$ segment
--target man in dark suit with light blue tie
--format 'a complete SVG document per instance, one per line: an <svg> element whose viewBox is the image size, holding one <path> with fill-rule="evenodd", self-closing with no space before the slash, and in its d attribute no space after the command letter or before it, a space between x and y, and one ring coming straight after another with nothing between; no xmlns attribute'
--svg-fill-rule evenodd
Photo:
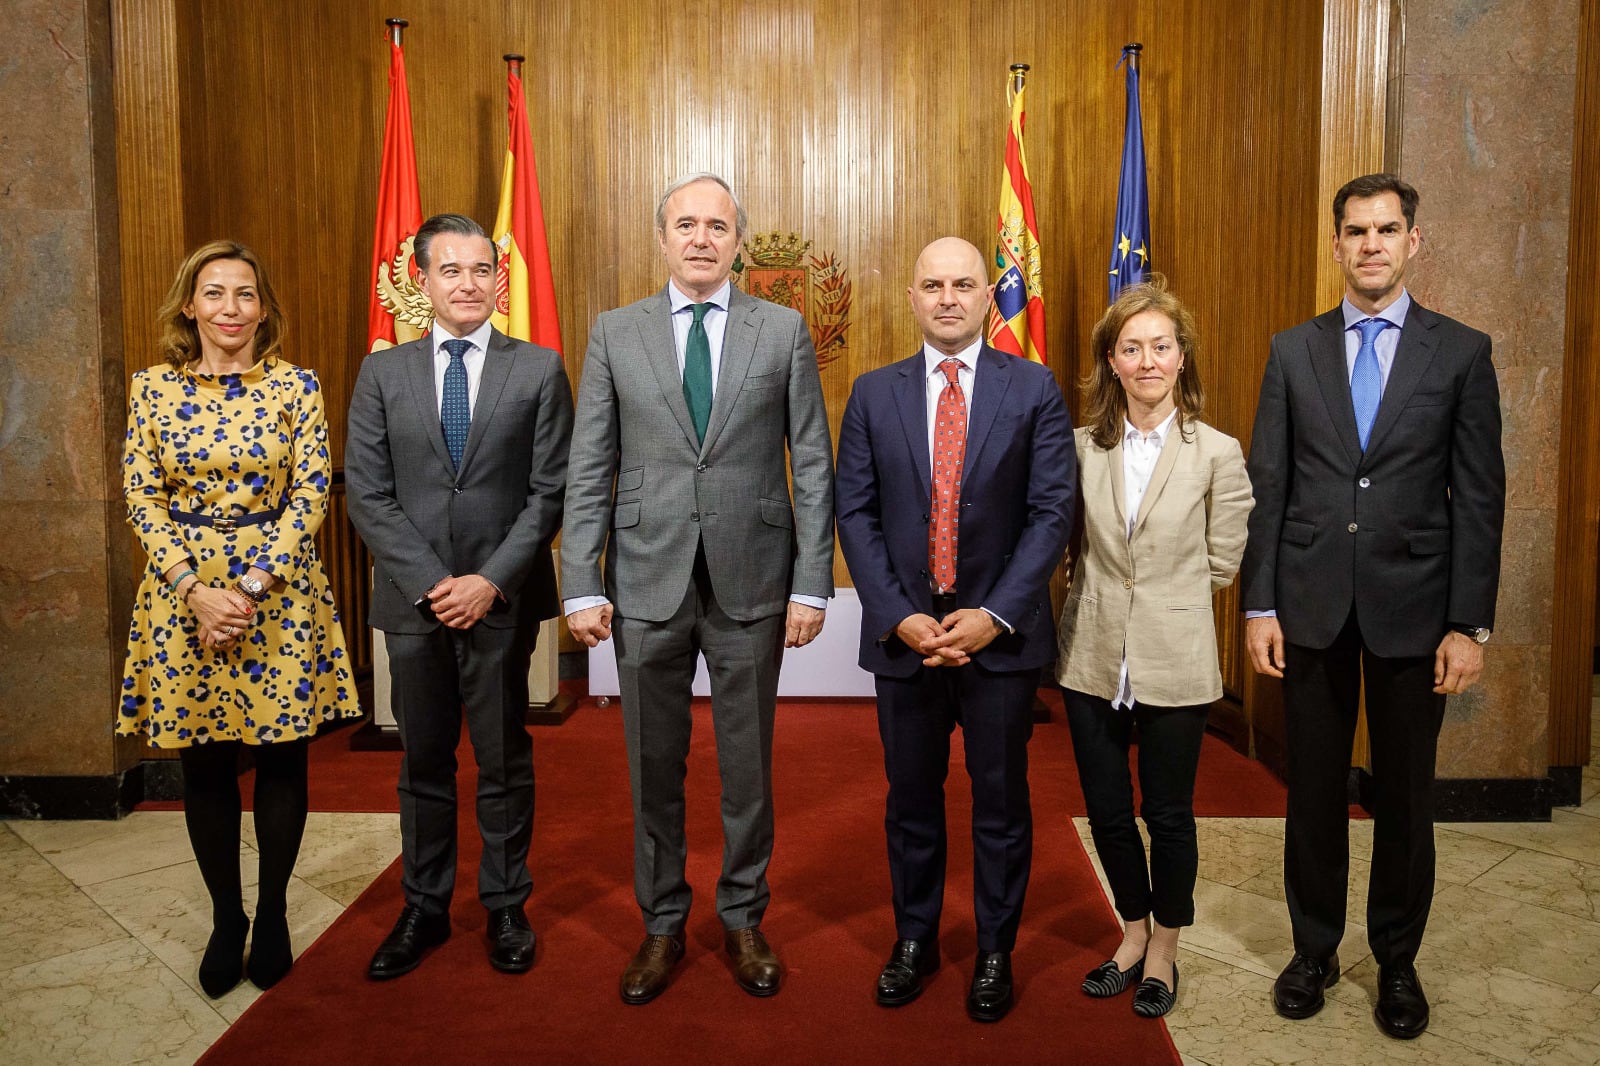
<svg viewBox="0 0 1600 1066"><path fill-rule="evenodd" d="M1402 285L1407 266L1420 247L1416 190L1393 175L1373 174L1348 182L1335 196L1333 253L1346 279L1342 305L1272 339L1247 465L1256 497L1241 574L1247 648L1258 673L1283 678L1288 752L1285 887L1296 953L1274 985L1274 1007L1287 1018L1307 1018L1322 1008L1325 988L1339 979L1338 947L1344 931L1348 870L1347 777L1360 696L1365 692L1374 792L1374 834L1367 912L1368 940L1380 968L1375 1020L1393 1038L1412 1039L1427 1029L1430 1011L1414 965L1428 916L1434 881L1433 794L1436 748L1447 695L1463 693L1477 681L1494 619L1505 496L1498 389L1489 336L1418 305Z"/></svg>
<svg viewBox="0 0 1600 1066"><path fill-rule="evenodd" d="M836 509L840 540L862 607L859 665L875 675L878 718L889 788L885 820L897 940L875 986L876 1000L885 1007L903 1006L921 993L923 979L937 969L946 855L944 787L954 726L960 723L971 790L977 956L965 1006L973 1020L999 1021L1014 1002L1011 962L1031 866L1032 825L1026 754L1040 669L1054 655L1054 618L1047 584L1067 547L1077 474L1072 425L1056 381L1048 368L995 351L981 341L991 293L981 252L953 236L932 242L916 261L908 297L925 342L914 355L857 378L843 418L838 450Z"/></svg>
<svg viewBox="0 0 1600 1066"><path fill-rule="evenodd" d="M534 803L534 769L526 725L528 664L540 621L558 614L550 542L560 527L574 405L560 355L493 330L496 250L477 223L461 215L438 215L424 222L414 240L414 258L435 317L429 335L365 358L352 396L345 458L350 518L375 559L370 624L386 634L395 715L404 751L399 784L405 905L398 921L371 961L368 977L386 980L408 972L450 934L449 908L456 870L456 758L464 712L478 768L477 819L483 842L477 893L488 912L489 962L501 972L524 973L533 963L535 938L523 908L532 888L527 863Z"/></svg>

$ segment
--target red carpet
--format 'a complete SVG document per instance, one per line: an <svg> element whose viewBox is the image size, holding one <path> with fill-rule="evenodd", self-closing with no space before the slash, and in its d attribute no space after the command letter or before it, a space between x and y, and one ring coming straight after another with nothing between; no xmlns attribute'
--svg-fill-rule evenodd
<svg viewBox="0 0 1600 1066"><path fill-rule="evenodd" d="M396 861L299 960L288 978L257 1001L206 1055L205 1063L493 1061L627 1062L1059 1062L1177 1063L1165 1026L1133 1017L1127 997L1095 1002L1078 993L1077 982L1117 944L1117 924L1068 819L1082 809L1066 728L1059 717L1035 730L1030 771L1036 827L1033 877L1015 960L1018 1007L998 1026L969 1022L962 1006L974 952L966 781L958 750L951 761L950 871L942 942L946 962L916 1003L892 1012L874 1005L871 985L893 938L882 828L883 775L874 717L869 703L785 700L780 709L774 756L779 840L770 872L774 898L763 926L788 968L783 992L766 1001L739 992L725 962L713 900L720 853L716 767L708 707L699 704L689 774L690 879L696 893L687 954L666 994L645 1008L623 1006L615 992L621 968L643 934L632 892L630 806L620 724L616 710L586 705L563 727L534 731L538 805L532 857L535 890L527 911L541 939L535 969L519 978L495 973L485 960L484 913L475 898L476 831L464 806L454 936L411 975L384 984L365 980L365 965L402 905ZM313 809L393 810L396 754L352 753L336 733L313 745ZM1283 791L1267 771L1207 738L1196 805L1201 814L1281 816ZM472 795L470 748L463 746L462 796Z"/></svg>

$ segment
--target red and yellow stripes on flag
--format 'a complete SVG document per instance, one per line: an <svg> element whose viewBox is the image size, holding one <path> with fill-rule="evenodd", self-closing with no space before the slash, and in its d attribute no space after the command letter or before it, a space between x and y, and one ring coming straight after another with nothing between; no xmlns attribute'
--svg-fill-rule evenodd
<svg viewBox="0 0 1600 1066"><path fill-rule="evenodd" d="M413 322L395 319L405 291L416 287L411 277L411 240L423 222L418 184L406 72L400 36L405 21L391 19L389 93L384 131L370 278L367 349L368 353L421 335Z"/></svg>
<svg viewBox="0 0 1600 1066"><path fill-rule="evenodd" d="M995 290L985 335L991 348L1047 365L1044 303L1042 293L1040 246L1031 185L1024 148L1024 83L1025 65L1013 65L1007 88L1010 111L1000 198L994 265Z"/></svg>
<svg viewBox="0 0 1600 1066"><path fill-rule="evenodd" d="M497 215L491 236L500 250L496 286L496 308L491 320L495 328L509 336L541 345L561 353L562 348L548 246L520 69L522 57L508 55L509 137Z"/></svg>

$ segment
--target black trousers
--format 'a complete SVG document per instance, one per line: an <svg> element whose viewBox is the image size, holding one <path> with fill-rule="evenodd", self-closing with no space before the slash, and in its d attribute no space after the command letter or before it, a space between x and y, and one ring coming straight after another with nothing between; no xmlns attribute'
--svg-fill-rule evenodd
<svg viewBox="0 0 1600 1066"><path fill-rule="evenodd" d="M465 631L440 626L428 634L385 634L392 680L392 703L404 751L398 782L405 899L431 915L447 914L453 891L457 862L456 752L460 739L463 709L478 771L476 814L483 845L478 874L478 896L488 910L524 903L533 887L527 865L534 809L534 773L531 738L525 724L528 701L527 675L534 635L517 628L491 628L480 623Z"/></svg>
<svg viewBox="0 0 1600 1066"><path fill-rule="evenodd" d="M1160 708L1136 703L1132 709L1115 709L1110 701L1070 689L1063 689L1066 711L1094 843L1109 882L1118 914L1127 922L1136 922L1151 914L1160 925L1173 929L1193 924L1198 855L1193 804L1194 783L1209 705ZM1135 723L1139 729L1138 771L1141 794L1140 812L1150 835L1149 865L1135 821L1129 753Z"/></svg>
<svg viewBox="0 0 1600 1066"><path fill-rule="evenodd" d="M947 849L944 784L948 772L951 734L958 723L962 726L966 768L971 781L974 864L974 901L978 951L1013 951L1031 868L1032 820L1027 774L1027 745L1033 730L1032 706L1040 671L988 672L970 663L959 667L920 668L910 679L876 676L877 710L889 786L885 822L897 936L906 939L937 939L942 909Z"/></svg>
<svg viewBox="0 0 1600 1066"><path fill-rule="evenodd" d="M1433 692L1433 656L1385 659L1365 647L1354 612L1339 635L1326 650L1287 644L1284 685L1288 762L1288 805L1285 845L1285 886L1296 951L1323 958L1337 949L1344 932L1349 861L1347 778L1363 674L1374 786L1374 835L1367 908L1368 942L1380 966L1412 961L1421 943L1434 888L1433 790L1437 741L1446 698Z"/></svg>

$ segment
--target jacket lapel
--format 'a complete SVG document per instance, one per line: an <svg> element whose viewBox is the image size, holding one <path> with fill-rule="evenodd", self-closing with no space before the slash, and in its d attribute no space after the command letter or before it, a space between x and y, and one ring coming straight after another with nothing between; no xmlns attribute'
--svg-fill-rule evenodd
<svg viewBox="0 0 1600 1066"><path fill-rule="evenodd" d="M701 454L707 454L727 424L736 398L742 388L752 362L761 325L760 305L757 301L737 289L731 289L715 392Z"/></svg>
<svg viewBox="0 0 1600 1066"><path fill-rule="evenodd" d="M1105 461L1109 464L1108 476L1118 531L1123 531L1128 529L1125 496L1125 488L1123 478L1125 437L1119 436L1118 441L1112 449L1103 453L1097 448L1090 451L1089 455L1103 455Z"/></svg>
<svg viewBox="0 0 1600 1066"><path fill-rule="evenodd" d="M932 458L929 447L926 405L926 390L922 372L925 366L921 349L917 354L899 364L899 376L894 390L909 453L912 458L911 466L917 473L923 499L931 500L931 470Z"/></svg>
<svg viewBox="0 0 1600 1066"><path fill-rule="evenodd" d="M1169 478L1184 442L1180 416L1173 420L1147 487L1142 497L1129 540L1137 536ZM1119 476L1121 464L1119 460Z"/></svg>
<svg viewBox="0 0 1600 1066"><path fill-rule="evenodd" d="M1010 359L1017 358L1001 353L985 345L980 350L975 369L973 389L974 395L969 411L966 443L963 462L963 481L972 476L978 468L983 448L1012 380Z"/></svg>
<svg viewBox="0 0 1600 1066"><path fill-rule="evenodd" d="M671 306L665 286L655 297L641 305L643 314L639 322L640 342L667 406L674 416L692 446L696 440L695 430L682 391L682 376L677 364L676 343L671 320Z"/></svg>
<svg viewBox="0 0 1600 1066"><path fill-rule="evenodd" d="M1352 465L1360 463L1362 452L1356 425L1348 371L1346 367L1343 316L1338 307L1313 319L1317 332L1308 343L1312 368L1334 429Z"/></svg>
<svg viewBox="0 0 1600 1066"><path fill-rule="evenodd" d="M515 356L511 340L492 328L481 374L477 398L473 406L468 439L465 445L458 475L467 469L492 417L504 390Z"/></svg>
<svg viewBox="0 0 1600 1066"><path fill-rule="evenodd" d="M411 350L404 355L406 371L421 424L426 427L435 452L446 471L453 472L450 456L444 441L439 398L436 394L433 370L433 341L431 332L409 345Z"/></svg>
<svg viewBox="0 0 1600 1066"><path fill-rule="evenodd" d="M1368 441L1366 457L1373 455L1387 434L1397 423L1403 410L1432 361L1438 343L1432 331L1436 320L1432 314L1413 301L1400 335L1390 373L1382 393L1380 403Z"/></svg>

